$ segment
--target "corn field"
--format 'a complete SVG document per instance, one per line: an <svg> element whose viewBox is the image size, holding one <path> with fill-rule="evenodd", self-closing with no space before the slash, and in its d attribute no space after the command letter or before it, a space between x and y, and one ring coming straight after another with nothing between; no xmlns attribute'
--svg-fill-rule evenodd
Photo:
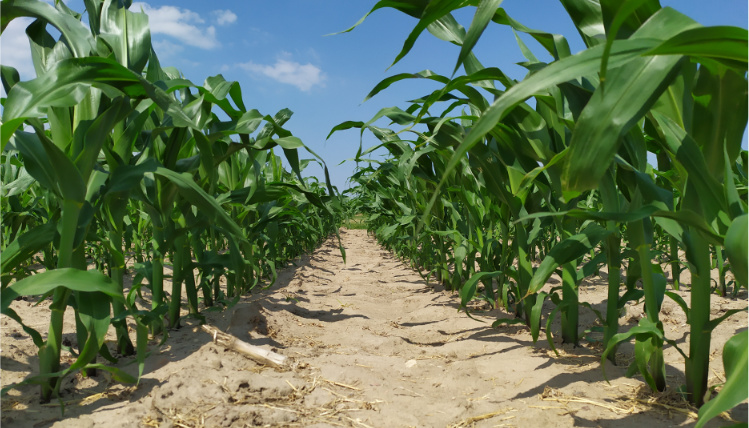
<svg viewBox="0 0 749 428"><path fill-rule="evenodd" d="M607 267L608 295L605 313L597 312L603 329L603 359L612 360L620 343L635 340L635 358L629 373L640 373L653 392L667 388L662 347L675 346L686 361L685 397L699 407L706 397L711 330L735 311L710 319L711 294L734 295L747 286L747 151L740 148L747 121L747 30L731 27L704 27L672 8L661 8L658 1L596 2L595 8L583 1L561 0L588 49L572 56L565 37L525 27L499 7L501 1L479 1L470 28L461 27L450 13L471 2L378 2L370 13L387 6L419 19L394 62L404 57L425 29L439 39L461 46L454 70L464 67L466 75L444 77L428 70L391 76L377 84L367 98L407 79L429 79L438 88L404 108L386 107L368 122L343 122L331 132L354 128L373 134L381 143L356 155L361 164L352 179L361 210L380 243L461 295L462 307L477 298L513 312L517 318L494 323L525 323L537 340L544 321L549 344L554 348L548 327L557 315L561 319L563 343L579 344L578 308L591 305L578 299L579 282ZM499 68L484 66L471 50L488 25L500 25L533 37L554 60L545 64L517 37L529 74L521 81L512 80ZM726 344L724 359L729 377L722 394L699 411L705 420L747 398L747 334L743 331ZM691 330L688 350L667 337L658 313L665 298L674 299L687 315ZM628 331L619 331L618 314L628 301L642 301L647 316ZM680 290L683 270L691 272L689 303L668 289ZM541 290L555 271L562 277L561 285L546 291ZM367 156L378 150L387 150L386 161L371 162ZM547 320L541 319L541 308L548 299L554 308ZM714 287L709 272L717 267L721 280ZM390 128L373 125L380 118L390 119ZM666 260L666 272L658 261Z"/></svg>
<svg viewBox="0 0 749 428"><path fill-rule="evenodd" d="M668 387L662 350L674 346L686 362L684 398L700 409L698 426L747 399L747 331L738 334L727 342L722 356L727 379L718 395L707 402L711 331L728 317L746 317L746 308L711 318L711 295L737 296L747 288L747 151L741 147L747 123L747 30L734 27L705 27L672 8L662 8L657 0L601 1L561 0L587 49L573 55L566 37L526 27L509 16L498 0L379 1L367 15L388 7L417 19L394 63L405 57L424 32L461 48L451 77L426 70L394 75L377 83L365 99L414 79L430 81L436 89L404 107L386 107L368 121L347 121L333 127L330 134L354 129L373 134L379 144L356 151L357 168L343 197L330 185L324 161L283 126L293 115L287 108L271 115L245 107L240 84L214 75L198 86L172 67L162 67L152 46L147 16L119 0L85 0L88 22L60 1L54 6L38 0L2 0L2 30L17 17L36 19L27 29L36 78L21 83L15 69L3 65L2 162L2 313L19 323L38 347L39 373L22 382L40 385L42 402L58 398L62 379L77 372L109 371L120 382L138 383L139 378L98 360L117 361L103 340L109 329L115 329L117 358L134 356L142 377L149 341L179 327L184 294L192 319L274 282L279 267L312 250L357 214L382 245L424 275L459 294L461 307L471 317L469 304L477 299L515 315L493 323L526 325L535 341L544 333L553 350L550 323L560 318L562 342L577 345L584 337L579 324L579 308L592 306L578 297L582 280L606 273L607 301L599 312L603 367L622 343L634 341L635 359L627 373L640 375L654 393ZM528 75L517 81L472 51L489 25L531 36L553 60L544 63L517 37ZM30 327L10 306L15 299L30 298L52 301L47 335ZM687 346L668 336L658 313L667 298L683 309L690 328ZM79 348L73 364L61 365L64 312L74 311ZM646 316L626 332L619 325L619 312L630 301L642 305ZM462 8L475 8L470 26L462 27L452 14ZM321 164L327 179L302 176L309 163ZM559 286L544 287L555 272L561 279ZM128 323L136 325L135 341L128 332ZM367 24L366 16L346 32ZM688 301L674 292L688 290Z"/></svg>
<svg viewBox="0 0 749 428"><path fill-rule="evenodd" d="M15 298L29 296L53 299L48 335L23 326L39 348L39 374L24 382L40 384L43 402L57 396L62 378L77 371L107 370L124 383L138 381L115 367L96 363L97 355L116 362L103 341L110 324L117 330L117 351L121 356L136 355L142 373L148 337L180 326L180 296L186 293L190 316L201 319L201 309L227 304L257 286L273 282L277 267L315 247L338 228L340 208L331 185L300 175L309 162L324 162L307 149L313 159L301 159L299 150L307 147L283 127L293 113L285 108L272 116L245 107L239 84L214 75L198 86L172 68L162 68L151 45L147 16L116 1L87 1L88 26L80 21L80 15L60 3L54 8L38 0L2 3L2 28L17 16L37 19L27 28L37 79L19 83L17 71L3 65L2 82L8 97L4 99L2 131L2 311L23 325L9 305ZM74 310L80 347L75 363L63 369L60 364L63 315L69 306ZM123 290L123 279L127 271L136 272L134 286ZM127 319L137 324L137 339L134 344L128 333ZM137 303L146 290L150 295L150 307ZM56 41L45 27L52 26L62 34ZM170 270L171 289L164 288ZM275 153L282 150L288 165Z"/></svg>

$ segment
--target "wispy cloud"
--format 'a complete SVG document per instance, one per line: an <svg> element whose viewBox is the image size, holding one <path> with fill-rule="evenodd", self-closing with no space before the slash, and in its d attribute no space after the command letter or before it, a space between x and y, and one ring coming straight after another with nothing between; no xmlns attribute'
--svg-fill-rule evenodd
<svg viewBox="0 0 749 428"><path fill-rule="evenodd" d="M270 65L262 64L258 64L252 61L238 64L239 67L252 73L260 75L266 76L279 82L295 86L304 92L308 91L314 86L324 86L325 75L320 68L310 63L303 64L284 58L290 55L284 54L282 58L278 58L274 64Z"/></svg>
<svg viewBox="0 0 749 428"><path fill-rule="evenodd" d="M163 6L155 8L147 3L141 2L134 2L130 9L134 11L143 10L149 17L149 21L151 34L163 34L174 38L187 45L205 49L212 49L220 45L216 37L216 30L214 26L206 26L204 21L199 14L190 10L172 6Z"/></svg>
<svg viewBox="0 0 749 428"><path fill-rule="evenodd" d="M174 43L168 40L155 40L152 42L155 50L158 54L160 59L173 59L180 58L178 54L185 50L185 46Z"/></svg>
<svg viewBox="0 0 749 428"><path fill-rule="evenodd" d="M26 27L34 20L30 18L17 18L10 22L0 38L0 49L2 52L2 64L16 68L19 73L22 80L27 80L35 77L35 70L34 70L28 38L25 32Z"/></svg>
<svg viewBox="0 0 749 428"><path fill-rule="evenodd" d="M230 10L214 10L212 13L218 25L221 26L228 24L234 23L237 19L237 15Z"/></svg>

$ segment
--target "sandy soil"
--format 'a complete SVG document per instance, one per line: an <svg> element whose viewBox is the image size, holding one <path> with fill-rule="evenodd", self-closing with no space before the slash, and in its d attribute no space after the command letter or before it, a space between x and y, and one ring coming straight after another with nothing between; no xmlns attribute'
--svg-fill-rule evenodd
<svg viewBox="0 0 749 428"><path fill-rule="evenodd" d="M439 427L452 426L581 427L693 426L695 414L673 392L683 381L684 360L672 348L666 351L669 390L654 397L639 377L624 378L627 363L632 360L632 345L625 345L618 356L619 366L605 363L611 384L604 381L600 360L601 345L585 342L578 349L556 342L562 355L556 356L542 338L535 346L527 329L521 326L489 327L498 316L509 317L506 313L475 308L474 321L458 311L459 296L424 282L420 276L383 249L364 230L342 230L342 239L348 255L345 265L333 239L280 273L279 281L271 289L250 295L223 312L205 312L209 323L250 343L276 351L294 360L293 369L269 369L218 345L191 320L185 320L181 329L171 332L166 345L152 344L144 376L138 386L123 386L102 373L93 378L71 377L64 383L65 418L56 403L38 404L38 387L30 386L11 391L2 401L2 425L10 427L223 427L264 426ZM34 345L15 322L4 316L2 320L2 385L18 382L38 369ZM720 356L723 343L736 332L747 329L747 315L741 313L730 318L714 332L710 385L722 382L724 374ZM670 301L666 301L661 315L668 336L687 348L688 332L681 309ZM32 308L33 302L15 301L12 306L28 324L44 331L50 315L46 303ZM582 284L580 299L600 308L606 292L601 279ZM713 296L714 318L730 308L746 307L745 292L738 301ZM642 307L629 304L620 321L623 331L642 317ZM747 422L746 402L729 414L734 420ZM581 328L588 328L595 323L591 310L581 310ZM68 339L75 345L72 320L69 316ZM715 419L710 426L730 425L726 419ZM126 370L136 373L132 363ZM558 320L551 331L558 331Z"/></svg>

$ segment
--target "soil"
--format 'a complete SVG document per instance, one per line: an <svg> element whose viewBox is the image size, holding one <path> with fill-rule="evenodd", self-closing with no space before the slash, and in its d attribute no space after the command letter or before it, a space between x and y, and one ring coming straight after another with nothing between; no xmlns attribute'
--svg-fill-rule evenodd
<svg viewBox="0 0 749 428"><path fill-rule="evenodd" d="M460 297L423 278L379 245L365 230L341 230L347 258L344 264L335 238L280 272L278 281L271 288L253 293L223 311L205 311L207 323L244 341L280 353L294 362L289 369L267 368L212 341L213 337L200 329L198 320L186 318L162 346L154 340L142 379L136 387L117 383L101 370L96 377L71 376L63 383L64 418L59 403L39 404L38 386L24 386L11 390L2 400L2 425L10 427L241 427L245 426L450 427L470 426L565 427L693 426L697 414L675 392L684 381L684 360L672 346L665 351L669 389L652 395L640 376L625 378L626 367L633 358L632 344L621 346L616 366L607 361L605 367L610 383L605 380L600 357L602 349L593 332L577 347L560 343L558 319L551 328L559 355L553 353L543 335L535 345L527 328L521 325L490 326L498 318L511 318L506 312L474 304L470 318L458 310ZM18 382L37 371L36 347L16 322L2 315L2 386ZM710 385L723 383L722 346L729 337L748 328L747 313L740 313L723 322L712 335ZM666 335L688 350L688 328L682 310L669 299L665 302L661 313ZM12 306L26 323L44 333L49 320L48 301L40 305L18 299ZM580 286L580 299L602 310L607 291L602 278L593 278ZM737 300L713 296L713 319L729 309L747 306L744 290ZM747 402L708 425L723 426L747 421ZM629 303L619 322L624 332L643 316L642 303ZM581 309L581 331L596 326L595 315L588 309ZM66 339L76 345L71 311L67 311ZM134 375L138 370L131 358L122 358L119 364ZM69 364L74 357L64 352L64 362Z"/></svg>

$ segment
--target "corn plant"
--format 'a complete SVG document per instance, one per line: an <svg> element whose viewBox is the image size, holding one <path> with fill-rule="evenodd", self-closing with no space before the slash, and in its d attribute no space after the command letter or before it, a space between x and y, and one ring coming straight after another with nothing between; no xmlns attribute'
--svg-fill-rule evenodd
<svg viewBox="0 0 749 428"><path fill-rule="evenodd" d="M358 171L362 210L370 212L370 226L381 240L393 244L419 235L420 248L436 256L427 256L438 279L472 269L464 264L469 247L464 242L481 242L490 258L478 262L482 269L466 281L451 282L449 287L460 290L463 306L476 295L478 281L491 288L490 278L499 278L496 296L513 301L516 314L538 338L543 300L550 299L556 307L547 321L547 335L553 348L549 326L554 315L561 313L563 342L578 343L577 309L580 305L576 285L605 263L609 270L606 315L596 313L604 326L604 358L614 359L617 344L635 338L635 360L628 373L639 372L654 391L666 388L663 345L675 346L686 360L686 396L694 405L702 405L706 393L711 330L732 313L710 320L711 246L721 267L724 250L738 284L746 288L746 172L741 140L747 117L747 30L729 27L704 27L671 8L662 8L657 1L561 1L587 48L573 56L564 37L527 28L507 15L498 1L477 1L474 18L467 30L458 24L450 12L469 5L464 2L378 2L370 12L390 6L419 20L394 62L406 56L424 30L461 47L454 70L464 67L465 76L447 77L428 71L395 75L377 84L367 98L405 79L428 79L441 86L403 110L387 108L368 122L346 122L332 129L338 131L354 127L370 131L381 140L425 126L429 129L412 142L414 149L391 150L392 159ZM472 50L477 40L491 22L532 36L554 60L543 64L518 37L519 46L527 60L528 75L521 81L512 80L498 68L484 67ZM691 328L688 353L666 337L659 315L661 304L667 296L684 309ZM692 277L690 303L667 290L667 278L657 261L665 239L675 288L681 288L682 250ZM618 315L625 302L643 299L646 317L627 332L619 333ZM428 157L433 163L411 177L396 173L404 165L419 164ZM563 285L548 292L541 289L554 271L560 271ZM402 129L388 132L370 125L383 116ZM478 211L475 195L486 195L498 209ZM419 196L387 190L385 180L402 189L421 185ZM419 206L421 225L411 231L405 222ZM626 262L625 292L621 295L619 269ZM657 169L648 163L648 152L657 156ZM534 254L544 256L538 268L532 268ZM469 224L481 225L475 234ZM447 235L453 244L443 248ZM532 97L535 108L524 102ZM439 108L438 118L429 114Z"/></svg>
<svg viewBox="0 0 749 428"><path fill-rule="evenodd" d="M21 83L15 70L2 66L2 81L6 91L1 130L3 187L8 199L3 198L2 273L2 312L20 323L39 348L39 373L21 383L40 383L42 402L58 396L62 378L76 371L108 370L120 381L134 382L138 379L115 367L97 363L97 355L116 362L103 340L111 324L117 335L117 352L121 355L135 354L141 376L147 351L148 332L157 335L179 326L184 292L190 316L201 318L198 291L202 290L207 307L222 297L233 298L262 282L275 280L275 267L306 251L338 228L340 207L331 184L310 188L300 172L308 160L299 161L298 149L307 147L282 126L292 115L287 109L272 117L244 107L240 86L219 76L208 77L202 85L195 85L174 70L162 68L151 45L147 15L128 10L130 2L107 0L84 1L89 22L83 25L78 14L59 2L53 7L44 2L3 0L2 29L18 16L36 18L27 29L37 78ZM18 296L51 298L50 326L46 338L25 324L9 305ZM74 308L79 355L71 366L61 366L63 317L68 305ZM303 245L277 238L292 227L309 233ZM47 271L34 274L28 261L40 254ZM173 266L171 297L164 292L165 268ZM293 174L285 170L280 158L271 151L281 147ZM127 318L136 322L135 345L128 334ZM130 291L123 288L125 274L137 274ZM219 278L228 277L227 295L221 297ZM136 263L132 270L125 262L133 250ZM54 27L60 34L56 41L46 27ZM86 256L97 254L93 270ZM143 289L151 289L143 308ZM220 121L218 110L230 119ZM221 175L231 170L231 181Z"/></svg>

